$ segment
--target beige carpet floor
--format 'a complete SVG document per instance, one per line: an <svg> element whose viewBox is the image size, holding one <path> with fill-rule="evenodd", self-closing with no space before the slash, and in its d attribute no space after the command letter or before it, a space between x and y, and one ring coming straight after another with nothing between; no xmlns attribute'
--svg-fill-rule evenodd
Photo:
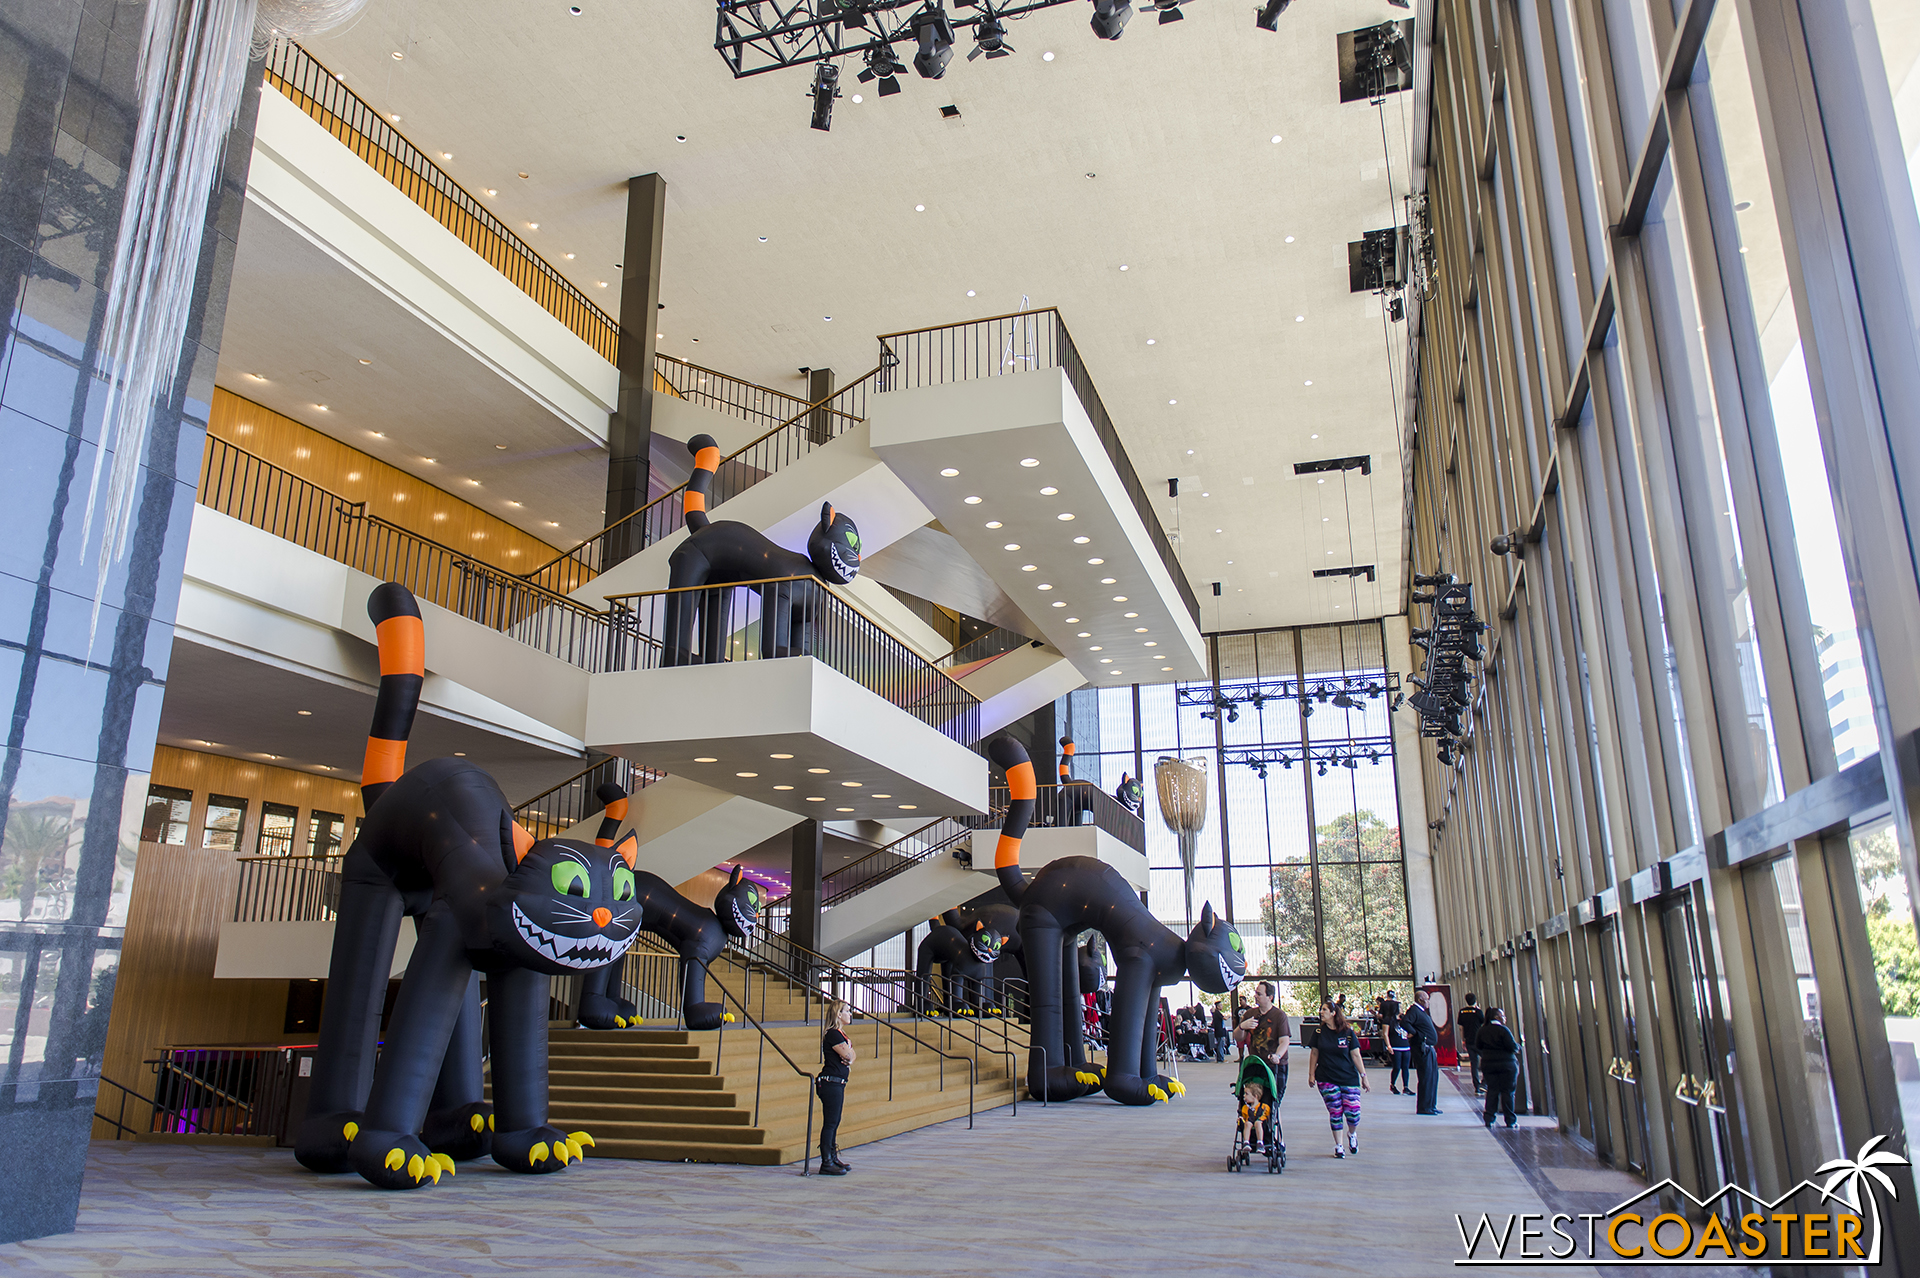
<svg viewBox="0 0 1920 1278"><path fill-rule="evenodd" d="M77 1232L0 1248L0 1273L92 1275L466 1275L592 1273L683 1275L963 1275L1348 1275L1381 1278L1450 1274L1462 1250L1453 1213L1543 1211L1542 1199L1460 1097L1442 1088L1443 1117L1415 1117L1410 1099L1387 1094L1384 1071L1372 1071L1358 1159L1333 1159L1324 1109L1304 1080L1304 1054L1297 1052L1283 1115L1291 1160L1284 1176L1225 1172L1233 1121L1229 1066L1183 1066L1188 1095L1170 1104L1131 1110L1097 1098L1044 1108L1031 1103L982 1115L971 1132L963 1119L846 1151L857 1170L845 1178L802 1178L798 1170L592 1160L550 1177L519 1177L484 1162L421 1192L382 1193L353 1176L318 1178L297 1167L288 1151L102 1142L92 1146Z"/></svg>

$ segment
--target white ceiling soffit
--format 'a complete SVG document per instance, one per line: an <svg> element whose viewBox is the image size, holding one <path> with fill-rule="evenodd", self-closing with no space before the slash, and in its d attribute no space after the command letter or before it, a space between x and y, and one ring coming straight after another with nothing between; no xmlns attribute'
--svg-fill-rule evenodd
<svg viewBox="0 0 1920 1278"><path fill-rule="evenodd" d="M1376 297L1349 293L1346 244L1401 217L1416 104L1403 92L1374 105L1338 102L1337 34L1407 15L1381 0L1319 0L1291 5L1273 34L1255 28L1251 4L1196 0L1165 28L1138 14L1117 43L1093 38L1086 5L1064 5L1009 24L1013 58L954 62L941 82L906 77L901 94L881 100L846 67L831 133L809 130L805 67L734 81L714 51L711 7L581 1L581 14L509 0L452 0L426 7L379 0L351 30L313 42L313 52L404 131L471 191L498 190L486 203L608 311L617 310L628 178L657 170L668 182L661 350L798 394L798 366L834 367L845 382L877 362L873 334L1057 304L1163 522L1175 524L1165 478L1182 475L1183 557L1208 629L1348 619L1398 609L1403 488L1397 428L1406 332L1382 319ZM1291 481L1294 462L1355 453L1374 457L1371 478L1304 490ZM1376 562L1378 582L1315 581L1314 567Z"/></svg>

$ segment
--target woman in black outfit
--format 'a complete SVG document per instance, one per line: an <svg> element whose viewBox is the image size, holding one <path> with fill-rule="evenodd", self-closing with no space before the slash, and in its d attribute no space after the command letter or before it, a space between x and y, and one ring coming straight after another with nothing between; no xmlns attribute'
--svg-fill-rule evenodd
<svg viewBox="0 0 1920 1278"><path fill-rule="evenodd" d="M843 1000L830 1003L826 1028L822 1038L823 1065L817 1077L816 1088L822 1111L820 1143L821 1175L843 1175L852 1169L838 1156L837 1137L851 1065L855 1057L855 1051L845 1031L850 1021L850 1008Z"/></svg>
<svg viewBox="0 0 1920 1278"><path fill-rule="evenodd" d="M1503 1009L1489 1008L1476 1040L1486 1091L1483 1125L1491 1128L1497 1111L1504 1115L1506 1128L1517 1127L1514 1098L1518 1074L1518 1042L1505 1021Z"/></svg>

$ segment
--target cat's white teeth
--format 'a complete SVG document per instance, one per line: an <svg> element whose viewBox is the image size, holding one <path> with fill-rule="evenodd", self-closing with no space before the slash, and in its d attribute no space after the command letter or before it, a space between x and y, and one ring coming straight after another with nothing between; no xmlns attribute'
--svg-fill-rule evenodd
<svg viewBox="0 0 1920 1278"><path fill-rule="evenodd" d="M613 961L622 953L631 934L617 941L604 935L576 938L555 933L532 921L516 902L512 907L512 917L519 935L533 948L551 961L565 966L586 969L602 966Z"/></svg>

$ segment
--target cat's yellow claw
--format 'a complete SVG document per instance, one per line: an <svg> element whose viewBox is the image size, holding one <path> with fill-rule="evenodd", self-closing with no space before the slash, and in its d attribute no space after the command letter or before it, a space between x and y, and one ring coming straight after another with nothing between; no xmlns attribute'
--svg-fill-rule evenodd
<svg viewBox="0 0 1920 1278"><path fill-rule="evenodd" d="M1100 1082L1098 1075L1092 1073L1081 1071L1076 1071L1075 1075L1076 1081L1088 1085L1093 1085L1097 1086Z"/></svg>
<svg viewBox="0 0 1920 1278"><path fill-rule="evenodd" d="M573 1160L580 1160L584 1158L584 1154L582 1148L578 1142L571 1140L565 1141L565 1148Z"/></svg>
<svg viewBox="0 0 1920 1278"><path fill-rule="evenodd" d="M578 1146L593 1147L596 1141L585 1130L568 1133L567 1138L570 1144ZM578 1150L575 1155L578 1156Z"/></svg>
<svg viewBox="0 0 1920 1278"><path fill-rule="evenodd" d="M436 1152L431 1155L432 1162L448 1175L456 1175L455 1163L451 1156L443 1153Z"/></svg>
<svg viewBox="0 0 1920 1278"><path fill-rule="evenodd" d="M723 1023L735 1023L737 1019L731 1012L723 1013Z"/></svg>
<svg viewBox="0 0 1920 1278"><path fill-rule="evenodd" d="M488 1123L487 1117L477 1113L471 1115L469 1121L471 1130L477 1133L485 1129Z"/></svg>
<svg viewBox="0 0 1920 1278"><path fill-rule="evenodd" d="M398 1148L391 1148L385 1157L384 1164L388 1170L398 1170L404 1166L407 1156L403 1150Z"/></svg>
<svg viewBox="0 0 1920 1278"><path fill-rule="evenodd" d="M1148 1090L1150 1097L1159 1101L1164 1101L1168 1100L1168 1094L1156 1085L1149 1085Z"/></svg>
<svg viewBox="0 0 1920 1278"><path fill-rule="evenodd" d="M1168 1085L1169 1089L1174 1095L1183 1096L1187 1090L1179 1080L1175 1079L1170 1079Z"/></svg>
<svg viewBox="0 0 1920 1278"><path fill-rule="evenodd" d="M489 1114L486 1119L486 1126L488 1131L491 1132L495 1130L495 1119L493 1115Z"/></svg>
<svg viewBox="0 0 1920 1278"><path fill-rule="evenodd" d="M627 1027L628 1021L622 1016L615 1015L614 1022L617 1028L623 1029Z"/></svg>
<svg viewBox="0 0 1920 1278"><path fill-rule="evenodd" d="M549 1156L549 1148L547 1142L538 1142L531 1147L528 1153L528 1161L530 1165L536 1164L547 1160Z"/></svg>
<svg viewBox="0 0 1920 1278"><path fill-rule="evenodd" d="M357 1122L349 1121L343 1125L342 1133L345 1139L350 1142L357 1136L359 1129Z"/></svg>

